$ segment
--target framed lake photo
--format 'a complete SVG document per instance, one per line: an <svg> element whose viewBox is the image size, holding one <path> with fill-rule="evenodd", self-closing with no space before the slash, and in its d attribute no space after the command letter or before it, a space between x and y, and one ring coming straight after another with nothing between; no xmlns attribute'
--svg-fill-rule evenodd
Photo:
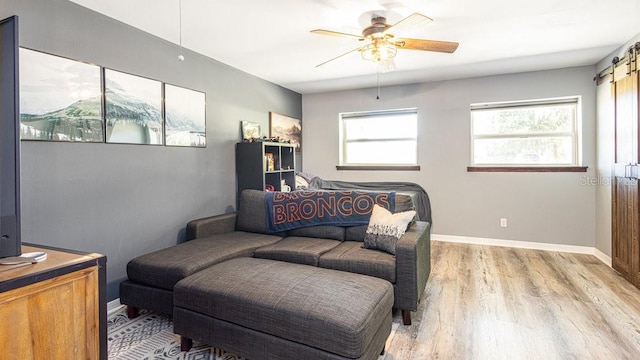
<svg viewBox="0 0 640 360"><path fill-rule="evenodd" d="M104 79L105 83L106 133L106 142L111 143L142 144L163 145L162 90L162 82L109 69L105 69Z"/></svg>
<svg viewBox="0 0 640 360"><path fill-rule="evenodd" d="M37 140L83 142L104 142L104 126L102 112L101 71L99 66L85 63L24 48L20 48L20 132L22 140Z"/></svg>
<svg viewBox="0 0 640 360"><path fill-rule="evenodd" d="M301 152L302 135L301 128L302 124L300 119L296 119L291 117L279 114L274 112L270 112L270 138L278 138L295 145L296 152Z"/></svg>
<svg viewBox="0 0 640 360"><path fill-rule="evenodd" d="M206 108L205 93L192 90L168 84L165 84L165 145L170 146L201 147L206 147Z"/></svg>

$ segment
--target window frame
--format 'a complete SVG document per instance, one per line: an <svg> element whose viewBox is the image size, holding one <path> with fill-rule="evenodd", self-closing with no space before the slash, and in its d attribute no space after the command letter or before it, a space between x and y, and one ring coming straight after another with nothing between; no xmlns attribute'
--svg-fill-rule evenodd
<svg viewBox="0 0 640 360"><path fill-rule="evenodd" d="M335 167L339 170L420 170L418 163L418 108L403 108L401 109L379 110L367 111L345 112L339 114L339 164ZM414 114L416 123L415 137L397 137L366 139L355 139L349 140L347 137L347 123L349 119L359 119L372 118L393 115L402 115L405 114ZM392 143L398 141L415 141L415 163L351 163L347 162L347 144L352 143L383 142Z"/></svg>
<svg viewBox="0 0 640 360"><path fill-rule="evenodd" d="M581 96L567 96L544 99L477 103L470 104L470 164L467 171L514 171L533 172L537 171L548 172L584 172L588 168L582 165L582 131ZM474 134L474 112L479 111L520 108L549 106L552 105L571 105L575 108L571 131L524 133L478 135ZM544 163L483 163L479 164L475 163L475 139L508 139L527 138L531 139L554 136L570 136L572 140L572 153L573 163L554 164Z"/></svg>

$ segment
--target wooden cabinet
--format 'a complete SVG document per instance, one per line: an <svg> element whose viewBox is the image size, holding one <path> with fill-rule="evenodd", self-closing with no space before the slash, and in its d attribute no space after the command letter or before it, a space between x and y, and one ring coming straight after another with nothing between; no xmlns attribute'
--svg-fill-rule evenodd
<svg viewBox="0 0 640 360"><path fill-rule="evenodd" d="M107 359L106 328L106 301L105 282L106 258L98 254L88 254L23 245L22 252L45 251L48 259L36 264L0 265L0 348L2 352L2 358L27 360L32 359Z"/></svg>
<svg viewBox="0 0 640 360"><path fill-rule="evenodd" d="M639 166L640 150L638 135L640 120L638 108L639 98L639 82L640 74L637 67L637 54L640 47L630 48L626 58L613 65L610 78L615 106L615 163L613 171L612 190L612 267L633 284L640 289L640 215Z"/></svg>
<svg viewBox="0 0 640 360"><path fill-rule="evenodd" d="M293 190L295 187L295 146L291 144L266 142L252 142L250 143L240 143L236 144L236 161L237 191L238 197L243 190L248 189L265 190L269 185L275 191L282 191L282 181Z"/></svg>

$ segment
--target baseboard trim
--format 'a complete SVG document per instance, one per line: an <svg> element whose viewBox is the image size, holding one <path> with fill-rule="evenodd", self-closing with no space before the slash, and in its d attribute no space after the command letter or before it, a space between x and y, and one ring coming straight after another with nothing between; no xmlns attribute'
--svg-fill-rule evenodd
<svg viewBox="0 0 640 360"><path fill-rule="evenodd" d="M606 264L610 267L612 267L612 260L610 256L604 253L598 249L594 248L594 252L593 255L601 261Z"/></svg>
<svg viewBox="0 0 640 360"><path fill-rule="evenodd" d="M495 246L519 248L539 250L565 252L593 255L602 262L610 267L611 267L611 259L610 257L594 247L579 246L559 244L555 244L523 241L497 239L473 237L432 234L430 239L437 241L462 243Z"/></svg>
<svg viewBox="0 0 640 360"><path fill-rule="evenodd" d="M118 311L126 305L121 304L119 298L117 298L107 303L107 317L109 317Z"/></svg>

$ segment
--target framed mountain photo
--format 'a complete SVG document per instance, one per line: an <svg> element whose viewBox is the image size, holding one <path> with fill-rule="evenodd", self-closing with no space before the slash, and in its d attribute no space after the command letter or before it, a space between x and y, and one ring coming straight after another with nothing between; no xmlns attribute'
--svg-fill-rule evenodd
<svg viewBox="0 0 640 360"><path fill-rule="evenodd" d="M163 145L162 88L162 82L109 69L105 69L104 79L105 84L106 134L106 142L111 143L140 144Z"/></svg>
<svg viewBox="0 0 640 360"><path fill-rule="evenodd" d="M201 147L206 147L206 120L205 114L206 108L205 93L176 86L165 83L165 145L170 146Z"/></svg>
<svg viewBox="0 0 640 360"><path fill-rule="evenodd" d="M301 126L302 128L301 120L291 117L279 114L274 112L270 112L270 138L277 138L283 142L288 142L295 145L296 152L301 152L302 135Z"/></svg>
<svg viewBox="0 0 640 360"><path fill-rule="evenodd" d="M101 98L101 67L24 48L19 51L20 65L20 132L22 140L37 140L83 142L104 142L104 137Z"/></svg>

